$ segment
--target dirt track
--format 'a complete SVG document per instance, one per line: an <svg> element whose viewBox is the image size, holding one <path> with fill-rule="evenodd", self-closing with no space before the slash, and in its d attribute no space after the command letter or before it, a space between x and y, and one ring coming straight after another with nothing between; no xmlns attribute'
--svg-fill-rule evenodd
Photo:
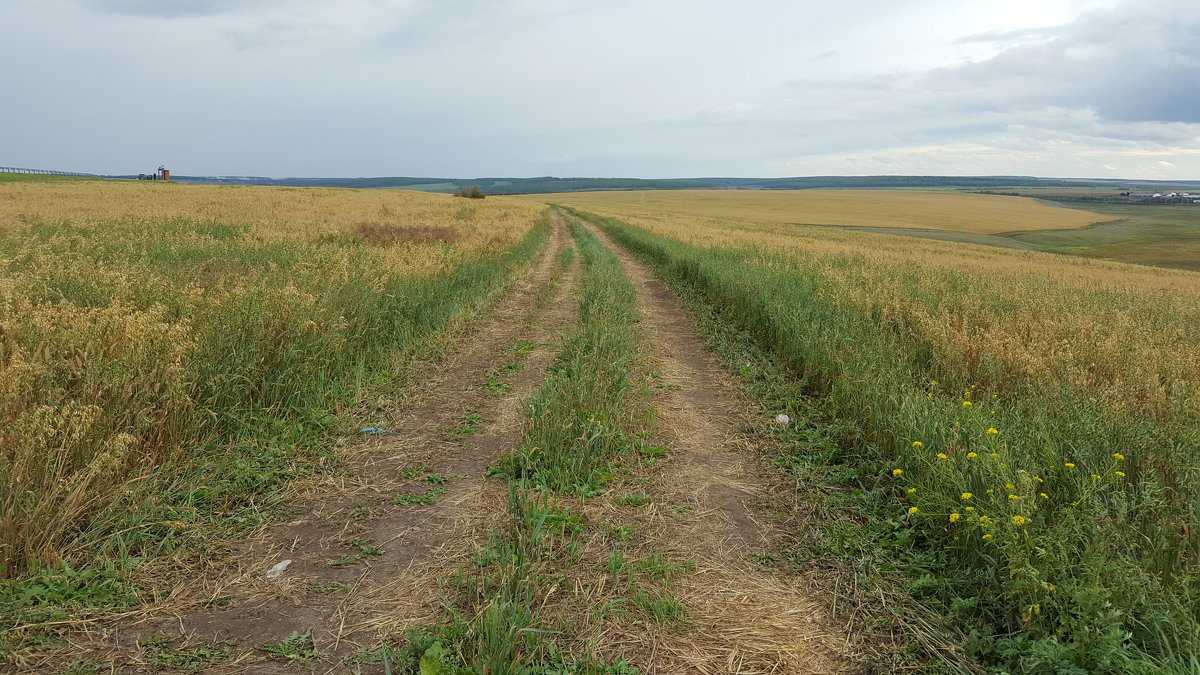
<svg viewBox="0 0 1200 675"><path fill-rule="evenodd" d="M177 588L167 597L101 631L73 633L72 642L80 653L136 668L148 654L136 641L155 635L173 635L172 647L226 643L235 656L206 668L211 673L296 672L286 661L270 660L259 646L278 643L294 632L312 632L324 657L302 662L306 672L351 672L342 658L406 627L436 624L440 608L438 579L452 575L475 545L485 540L503 509L503 481L483 479L484 470L498 455L513 450L521 437L522 415L518 401L537 389L554 357L558 333L573 324L578 304L573 297L579 257L566 270L559 266L559 253L570 239L557 219L550 242L536 264L507 292L488 319L470 332L446 361L429 370L411 400L388 427L396 431L341 448L344 475L313 485L297 498L290 517L232 545L235 553ZM670 448L669 455L637 479L652 502L642 509L615 508L610 497L575 504L590 522L629 525L642 535L642 553L661 552L695 566L672 582L672 589L689 613L685 626L666 627L636 620L614 621L589 639L599 655L626 659L648 673L833 673L851 670L836 654L843 638L829 620L824 599L793 573L755 563L755 554L775 550L784 532L757 503L769 498L761 460L741 432L749 407L707 350L684 310L661 282L598 231L593 232L616 253L636 288L645 348L642 369L655 372L656 443ZM423 495L432 489L432 504L393 504L396 495ZM279 577L267 580L266 571L283 560L293 561ZM340 567L329 562L368 551L372 554ZM524 367L505 375L497 369L514 362ZM364 666L361 672L383 672L382 666Z"/></svg>
<svg viewBox="0 0 1200 675"><path fill-rule="evenodd" d="M694 560L697 569L675 581L679 598L690 612L690 631L645 629L611 636L609 652L651 655L652 661L640 663L648 672L751 673L836 673L848 667L835 656L842 641L828 619L822 595L804 589L796 576L752 562L753 554L774 550L773 541L783 535L768 513L755 506L767 498L761 462L740 432L749 407L707 349L686 313L663 283L595 228L590 229L615 253L636 288L647 350L645 367L662 375L654 401L659 428L655 442L670 447L670 454L647 483L654 504L643 512L625 517L641 531L655 533L655 549L667 551L673 560Z"/></svg>

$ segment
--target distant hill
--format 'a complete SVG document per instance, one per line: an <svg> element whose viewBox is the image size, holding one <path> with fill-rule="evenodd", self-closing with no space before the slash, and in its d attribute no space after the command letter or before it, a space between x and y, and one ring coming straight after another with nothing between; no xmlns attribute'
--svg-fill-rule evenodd
<svg viewBox="0 0 1200 675"><path fill-rule="evenodd" d="M984 176L962 177L934 176L821 176L778 178L747 178L725 177L670 179L563 177L546 176L529 178L487 177L468 179L427 177L291 178L273 178L249 176L176 176L171 177L177 182L215 184L365 188L374 189L408 189L445 193L456 192L460 187L478 185L485 193L494 195L550 193L603 190L671 190L704 189L790 190L801 189L885 189L907 188L918 189L951 188L981 190L1032 188L1097 188L1131 190L1157 190L1175 187L1182 189L1200 189L1200 181L1148 181L1113 179L1054 179L1023 176ZM137 178L131 175L110 178Z"/></svg>

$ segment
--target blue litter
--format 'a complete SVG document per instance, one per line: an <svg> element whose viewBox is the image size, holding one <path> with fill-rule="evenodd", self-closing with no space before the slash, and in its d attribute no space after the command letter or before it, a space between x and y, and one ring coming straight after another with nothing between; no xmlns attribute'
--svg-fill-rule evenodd
<svg viewBox="0 0 1200 675"><path fill-rule="evenodd" d="M372 434L388 434L395 433L391 430L373 427L369 427L361 429L361 433Z"/></svg>

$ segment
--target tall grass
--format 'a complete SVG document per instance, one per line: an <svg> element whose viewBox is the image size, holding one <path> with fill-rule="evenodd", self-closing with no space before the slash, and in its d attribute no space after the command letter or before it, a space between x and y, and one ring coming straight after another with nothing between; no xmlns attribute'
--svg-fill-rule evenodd
<svg viewBox="0 0 1200 675"><path fill-rule="evenodd" d="M809 458L847 466L840 474L857 489L867 531L902 556L914 578L910 590L961 626L970 656L987 665L1030 672L1187 672L1200 648L1200 540L1194 535L1200 525L1200 337L1189 303L1173 304L1171 292L1114 286L1101 276L1110 269L1127 275L1119 266L1063 265L1060 258L1003 252L988 257L1014 256L1005 274L1000 264L973 265L980 249L960 247L961 264L935 265L906 253L897 240L861 235L862 254L849 252L851 238L842 234L837 252L799 242L778 248L695 246L611 219L589 216L620 243L650 260L669 278L688 285L781 361L823 409L852 427L840 456ZM693 220L698 238L716 242L721 234ZM954 244L936 244L945 260L955 255ZM1034 287L1025 271L1045 266ZM891 245L881 256L870 246Z"/></svg>
<svg viewBox="0 0 1200 675"><path fill-rule="evenodd" d="M250 226L180 221L30 222L0 238L0 576L12 577L86 555L124 557L180 543L200 524L216 518L244 526L295 476L312 470L320 456L318 437L332 429L366 387L393 381L415 357L431 354L450 321L487 302L517 264L529 259L547 237L545 223L531 230L512 247L471 249L438 244L439 267L431 274L413 274L410 266L390 264L391 249L378 249L353 236L273 237Z"/></svg>

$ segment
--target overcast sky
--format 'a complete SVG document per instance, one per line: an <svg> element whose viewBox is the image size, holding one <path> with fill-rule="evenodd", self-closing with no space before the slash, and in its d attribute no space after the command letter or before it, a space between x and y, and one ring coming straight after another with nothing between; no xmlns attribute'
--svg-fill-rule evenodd
<svg viewBox="0 0 1200 675"><path fill-rule="evenodd" d="M180 174L295 176L777 176L843 174L1012 174L1073 177L1200 178L1200 9L1195 0L740 0L0 0L0 37L6 65L0 71L0 165L110 173L149 172L162 163Z"/></svg>

